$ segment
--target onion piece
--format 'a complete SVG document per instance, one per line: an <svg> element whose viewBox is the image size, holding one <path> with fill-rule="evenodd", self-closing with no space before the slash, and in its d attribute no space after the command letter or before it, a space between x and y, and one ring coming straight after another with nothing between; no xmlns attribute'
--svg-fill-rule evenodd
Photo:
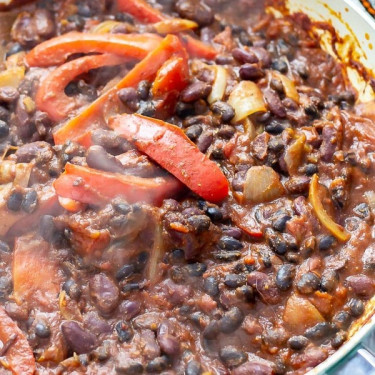
<svg viewBox="0 0 375 375"><path fill-rule="evenodd" d="M198 24L195 22L190 20L177 18L174 18L170 19L166 19L162 21L158 22L152 25L157 33L162 34L177 33L183 31L190 30L198 28Z"/></svg>
<svg viewBox="0 0 375 375"><path fill-rule="evenodd" d="M321 314L315 306L311 302L304 298L298 296L293 293L287 301L285 308L283 317L286 324L289 328L303 332L306 328L311 327L318 323L326 321Z"/></svg>
<svg viewBox="0 0 375 375"><path fill-rule="evenodd" d="M228 102L235 110L235 115L232 121L234 123L238 122L251 115L258 112L265 112L267 111L265 103L262 92L254 82L248 81L242 81L235 86L232 92L229 97Z"/></svg>
<svg viewBox="0 0 375 375"><path fill-rule="evenodd" d="M286 97L293 99L296 103L300 103L300 98L294 83L291 79L277 71L272 71L272 74L273 78L279 79L282 83L284 88Z"/></svg>
<svg viewBox="0 0 375 375"><path fill-rule="evenodd" d="M110 33L115 26L121 25L121 22L111 20L107 20L105 21L100 23L94 26L91 32L97 34L103 34Z"/></svg>
<svg viewBox="0 0 375 375"><path fill-rule="evenodd" d="M8 69L1 72L0 73L0 87L4 87L9 86L17 89L23 79L25 75L25 68L20 66L9 68Z"/></svg>
<svg viewBox="0 0 375 375"><path fill-rule="evenodd" d="M28 185L33 165L32 163L19 163L15 165L15 177L13 182L14 186L16 186L27 187Z"/></svg>
<svg viewBox="0 0 375 375"><path fill-rule="evenodd" d="M284 158L287 168L289 174L293 173L297 170L301 163L303 158L305 145L306 141L306 136L302 133L292 144L287 147Z"/></svg>
<svg viewBox="0 0 375 375"><path fill-rule="evenodd" d="M283 186L280 181L279 175L270 167L266 166L254 166L249 169L246 175L246 178L244 186L244 196L245 200L255 203L267 202L278 198L284 194L285 190Z"/></svg>
<svg viewBox="0 0 375 375"><path fill-rule="evenodd" d="M334 236L341 241L348 241L350 238L350 234L340 225L334 222L331 218L326 211L320 198L320 185L318 180L318 176L316 173L312 178L310 183L309 196L309 200L321 224Z"/></svg>
<svg viewBox="0 0 375 375"><path fill-rule="evenodd" d="M207 99L209 104L211 104L222 99L224 96L227 85L227 79L228 75L227 71L224 67L216 65L212 69L215 70L215 78L214 83L213 83L211 92Z"/></svg>

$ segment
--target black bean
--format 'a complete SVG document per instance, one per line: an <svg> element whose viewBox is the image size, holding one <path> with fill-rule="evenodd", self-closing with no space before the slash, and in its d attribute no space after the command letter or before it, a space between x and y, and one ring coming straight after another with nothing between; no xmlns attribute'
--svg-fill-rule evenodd
<svg viewBox="0 0 375 375"><path fill-rule="evenodd" d="M321 277L321 281L320 286L322 290L328 292L332 292L336 287L338 283L338 273L334 270L328 270L324 271Z"/></svg>
<svg viewBox="0 0 375 375"><path fill-rule="evenodd" d="M212 89L212 86L208 84L201 81L198 81L191 84L181 92L181 100L186 103L190 103L198 100L206 98L210 93Z"/></svg>
<svg viewBox="0 0 375 375"><path fill-rule="evenodd" d="M228 334L233 332L239 328L242 323L244 316L241 310L237 307L232 307L229 311L225 312L222 318L220 319L219 324L221 332Z"/></svg>
<svg viewBox="0 0 375 375"><path fill-rule="evenodd" d="M331 343L332 347L336 349L340 347L347 339L347 333L343 331L339 331L333 338L331 341Z"/></svg>
<svg viewBox="0 0 375 375"><path fill-rule="evenodd" d="M188 137L190 140L194 141L201 135L203 130L202 126L198 125L191 125L185 132L185 133Z"/></svg>
<svg viewBox="0 0 375 375"><path fill-rule="evenodd" d="M138 103L139 97L137 92L134 88L130 87L126 88L124 88L118 91L118 96L120 100L132 110L135 111L138 109Z"/></svg>
<svg viewBox="0 0 375 375"><path fill-rule="evenodd" d="M196 263L188 264L186 267L190 276L198 277L202 276L207 269L207 266L203 263L198 263L198 262Z"/></svg>
<svg viewBox="0 0 375 375"><path fill-rule="evenodd" d="M121 22L125 22L130 24L134 24L134 19L130 14L126 13L124 13L116 12L115 16L115 20Z"/></svg>
<svg viewBox="0 0 375 375"><path fill-rule="evenodd" d="M66 321L61 324L61 330L63 334L65 340L70 348L76 353L81 354L88 353L97 347L97 340L95 335L85 330L75 321Z"/></svg>
<svg viewBox="0 0 375 375"><path fill-rule="evenodd" d="M5 276L1 276L3 277L0 277L0 297L1 299L8 298L8 297L12 290L12 280L9 278Z"/></svg>
<svg viewBox="0 0 375 375"><path fill-rule="evenodd" d="M345 91L339 94L339 99L340 101L344 101L348 103L349 105L353 105L355 102L356 98L354 92L350 91Z"/></svg>
<svg viewBox="0 0 375 375"><path fill-rule="evenodd" d="M59 235L59 233L55 225L53 216L49 215L43 215L40 220L39 231L42 237L48 242L54 242L58 239Z"/></svg>
<svg viewBox="0 0 375 375"><path fill-rule="evenodd" d="M283 264L279 269L276 276L276 284L279 289L285 291L291 288L294 279L295 273L295 268L293 265L289 264Z"/></svg>
<svg viewBox="0 0 375 375"><path fill-rule="evenodd" d="M288 248L287 242L285 240L280 234L275 232L271 229L267 227L265 234L267 240L272 249L279 255L283 255L287 252Z"/></svg>
<svg viewBox="0 0 375 375"><path fill-rule="evenodd" d="M235 48L232 50L232 54L235 59L241 63L258 63L259 61L258 57L252 52L241 48Z"/></svg>
<svg viewBox="0 0 375 375"><path fill-rule="evenodd" d="M184 118L188 116L194 115L195 111L194 105L190 103L178 102L175 109L176 113L180 118Z"/></svg>
<svg viewBox="0 0 375 375"><path fill-rule="evenodd" d="M187 0L178 0L175 5L176 11L182 18L186 18L192 20L196 22L201 26L208 26L213 22L214 18L214 14L211 8L207 6L204 2L194 2Z"/></svg>
<svg viewBox="0 0 375 375"><path fill-rule="evenodd" d="M84 4L78 3L78 8L77 12L80 16L85 17L87 18L92 16L93 14L92 10L90 8L87 4Z"/></svg>
<svg viewBox="0 0 375 375"><path fill-rule="evenodd" d="M4 107L5 106L0 105L0 120L3 122L0 122L0 138L3 138L9 134L9 128L6 123L5 121L8 119L9 115L9 110Z"/></svg>
<svg viewBox="0 0 375 375"><path fill-rule="evenodd" d="M124 342L128 342L132 339L133 335L133 331L131 327L125 322L123 321L118 321L115 326L115 330L116 330L119 342L124 343Z"/></svg>
<svg viewBox="0 0 375 375"><path fill-rule="evenodd" d="M171 261L174 263L179 263L185 259L185 254L184 250L180 249L174 249L171 253Z"/></svg>
<svg viewBox="0 0 375 375"><path fill-rule="evenodd" d="M246 276L244 275L230 274L225 275L224 284L230 288L236 288L246 284L247 280Z"/></svg>
<svg viewBox="0 0 375 375"><path fill-rule="evenodd" d="M170 277L175 283L179 284L183 284L186 282L187 278L187 273L185 269L181 267L175 266L173 266L170 270Z"/></svg>
<svg viewBox="0 0 375 375"><path fill-rule="evenodd" d="M344 311L339 311L341 312L336 313L332 319L332 322L340 329L345 330L349 328L352 319L348 312Z"/></svg>
<svg viewBox="0 0 375 375"><path fill-rule="evenodd" d="M224 363L224 365L230 368L233 368L238 366L245 362L247 359L247 354L239 350L233 346L227 346L223 348L222 348L219 353L220 360Z"/></svg>
<svg viewBox="0 0 375 375"><path fill-rule="evenodd" d="M255 301L255 293L253 287L252 287L249 285L244 285L236 289L236 295L240 298L244 299L246 302L250 303L254 303Z"/></svg>
<svg viewBox="0 0 375 375"><path fill-rule="evenodd" d="M128 278L134 274L135 270L135 268L133 264L126 264L120 268L116 273L116 279L119 281Z"/></svg>
<svg viewBox="0 0 375 375"><path fill-rule="evenodd" d="M235 128L229 125L222 125L218 131L217 134L218 136L223 138L228 139L232 138L232 137L235 133L236 132Z"/></svg>
<svg viewBox="0 0 375 375"><path fill-rule="evenodd" d="M137 375L142 374L144 369L142 364L133 360L126 360L126 362L119 365L116 365L115 369L116 373L123 375Z"/></svg>
<svg viewBox="0 0 375 375"><path fill-rule="evenodd" d="M362 301L358 299L352 298L348 303L349 312L352 316L357 317L361 316L363 314L364 310L365 307L363 302Z"/></svg>
<svg viewBox="0 0 375 375"><path fill-rule="evenodd" d="M204 280L203 287L204 291L208 294L213 297L217 296L219 293L218 281L217 280L214 276L209 276Z"/></svg>
<svg viewBox="0 0 375 375"><path fill-rule="evenodd" d="M304 109L305 113L309 116L314 119L316 119L320 117L320 113L319 110L316 105L311 103L312 104L307 105Z"/></svg>
<svg viewBox="0 0 375 375"><path fill-rule="evenodd" d="M138 97L142 100L147 100L149 97L149 92L151 85L149 81L143 80L138 85L137 89L137 93Z"/></svg>
<svg viewBox="0 0 375 375"><path fill-rule="evenodd" d="M194 360L190 360L187 364L185 370L185 374L183 375L201 375L202 373L202 368L199 362L198 362Z"/></svg>
<svg viewBox="0 0 375 375"><path fill-rule="evenodd" d="M288 344L291 349L296 350L301 350L305 348L308 345L309 341L305 336L293 336L288 340Z"/></svg>
<svg viewBox="0 0 375 375"><path fill-rule="evenodd" d="M0 239L0 250L1 252L10 253L11 251L11 249L9 245L4 241L1 241Z"/></svg>
<svg viewBox="0 0 375 375"><path fill-rule="evenodd" d="M318 323L314 326L306 330L304 335L308 338L315 341L324 339L333 335L336 333L337 329L335 326L329 323L325 322L320 322L322 323Z"/></svg>
<svg viewBox="0 0 375 375"><path fill-rule="evenodd" d="M116 211L117 212L121 214L126 215L132 211L132 209L130 205L125 202L115 202L114 201L113 206Z"/></svg>
<svg viewBox="0 0 375 375"><path fill-rule="evenodd" d="M214 320L213 320L208 323L208 324L204 329L202 334L204 338L208 340L215 340L220 332L220 326L218 321Z"/></svg>
<svg viewBox="0 0 375 375"><path fill-rule="evenodd" d="M285 125L282 123L278 121L274 120L273 119L270 123L265 126L265 130L269 133L274 135L281 134L284 130L285 129Z"/></svg>
<svg viewBox="0 0 375 375"><path fill-rule="evenodd" d="M272 222L272 227L277 231L282 232L285 230L286 224L291 218L291 216L287 215L283 215L279 217Z"/></svg>
<svg viewBox="0 0 375 375"><path fill-rule="evenodd" d="M211 152L211 158L215 160L221 160L225 159L225 157L223 149L221 147L219 148L214 148Z"/></svg>
<svg viewBox="0 0 375 375"><path fill-rule="evenodd" d="M220 251L218 251L213 254L215 259L227 262L230 262L238 259L241 257L241 253L240 251L236 251L230 250L231 251L222 250Z"/></svg>
<svg viewBox="0 0 375 375"><path fill-rule="evenodd" d="M278 93L280 94L284 94L285 89L283 84L281 80L280 79L272 78L270 82L270 87Z"/></svg>
<svg viewBox="0 0 375 375"><path fill-rule="evenodd" d="M147 263L149 256L150 255L146 252L144 251L139 254L135 263L134 262L135 270L136 272L140 272L143 270ZM134 211L134 208L133 209Z"/></svg>
<svg viewBox="0 0 375 375"><path fill-rule="evenodd" d="M303 274L297 283L297 289L298 289L300 293L306 294L310 294L317 290L318 290L320 283L320 279L315 273L311 272L306 272L308 273Z"/></svg>
<svg viewBox="0 0 375 375"><path fill-rule="evenodd" d="M304 172L307 176L311 176L317 173L318 173L318 166L315 164L307 164L305 168L304 167Z"/></svg>
<svg viewBox="0 0 375 375"><path fill-rule="evenodd" d="M197 146L202 153L205 153L211 145L214 139L212 131L208 130L202 133L198 139L196 145L197 143Z"/></svg>
<svg viewBox="0 0 375 375"><path fill-rule="evenodd" d="M62 286L62 288L68 295L68 296L74 300L79 300L80 297L82 292L81 289L77 283L72 279L68 279L67 282L66 280Z"/></svg>
<svg viewBox="0 0 375 375"><path fill-rule="evenodd" d="M335 243L335 239L333 236L329 235L324 235L319 238L319 250L324 251L326 251L330 249Z"/></svg>
<svg viewBox="0 0 375 375"><path fill-rule="evenodd" d="M223 219L223 215L222 212L219 207L208 207L206 211L206 213L210 218L211 220L215 221L219 221Z"/></svg>
<svg viewBox="0 0 375 375"><path fill-rule="evenodd" d="M189 315L189 318L194 325L200 329L204 329L209 323L209 319L207 315L206 315L201 312L197 311Z"/></svg>
<svg viewBox="0 0 375 375"><path fill-rule="evenodd" d="M86 156L86 161L89 167L109 172L118 173L122 173L124 170L123 166L119 160L115 157L107 152L102 146L98 145L94 145L88 148Z"/></svg>
<svg viewBox="0 0 375 375"><path fill-rule="evenodd" d="M198 234L200 234L208 230L210 226L211 222L210 218L208 216L204 215L193 215L188 218L188 223L193 227L194 231Z"/></svg>
<svg viewBox="0 0 375 375"><path fill-rule="evenodd" d="M282 59L277 59L279 60L274 60L271 65L271 68L278 71L282 73L286 73L288 70L288 64Z"/></svg>
<svg viewBox="0 0 375 375"><path fill-rule="evenodd" d="M140 101L138 111L137 109L137 113L143 115L143 116L152 117L155 115L156 110L154 104L150 101Z"/></svg>
<svg viewBox="0 0 375 375"><path fill-rule="evenodd" d="M158 357L150 361L146 366L146 372L153 373L159 373L167 369L169 365L169 361L167 357L165 356L160 356L162 357Z"/></svg>
<svg viewBox="0 0 375 375"><path fill-rule="evenodd" d="M243 248L243 243L240 241L232 237L228 236L224 236L222 237L221 237L218 243L218 246L222 249L231 251L234 250L239 250Z"/></svg>
<svg viewBox="0 0 375 375"><path fill-rule="evenodd" d="M241 66L239 72L241 79L246 80L257 80L261 78L265 75L264 71L256 64L252 64L246 63Z"/></svg>
<svg viewBox="0 0 375 375"><path fill-rule="evenodd" d="M212 104L211 109L213 113L221 117L221 120L225 123L230 122L233 118L235 114L233 107L227 103L222 101L216 101L216 102Z"/></svg>
<svg viewBox="0 0 375 375"><path fill-rule="evenodd" d="M361 218L367 220L369 219L371 215L371 211L369 205L366 203L362 203L358 205L353 209L353 210L355 214L356 214Z"/></svg>
<svg viewBox="0 0 375 375"><path fill-rule="evenodd" d="M9 197L7 202L7 206L9 210L14 211L19 211L21 207L23 198L23 194L22 193L17 191L13 191Z"/></svg>
<svg viewBox="0 0 375 375"><path fill-rule="evenodd" d="M34 212L37 206L38 202L38 196L35 190L30 190L32 191L28 191L23 198L22 202L21 207L25 212L30 213Z"/></svg>
<svg viewBox="0 0 375 375"><path fill-rule="evenodd" d="M271 259L270 254L262 254L262 255L261 259L265 268L270 268L272 267L272 263Z"/></svg>
<svg viewBox="0 0 375 375"><path fill-rule="evenodd" d="M23 51L23 48L20 43L14 43L11 47L6 53L6 56L4 57L8 58L10 56Z"/></svg>
<svg viewBox="0 0 375 375"><path fill-rule="evenodd" d="M35 326L35 334L40 338L46 338L50 337L51 333L50 328L43 322L37 322Z"/></svg>
<svg viewBox="0 0 375 375"><path fill-rule="evenodd" d="M240 31L239 39L240 43L245 46L252 46L253 43L252 42L247 32L246 31L242 31L241 33Z"/></svg>
<svg viewBox="0 0 375 375"><path fill-rule="evenodd" d="M298 64L297 71L298 73L302 79L308 79L310 73L309 68L307 65L303 64L299 65Z"/></svg>

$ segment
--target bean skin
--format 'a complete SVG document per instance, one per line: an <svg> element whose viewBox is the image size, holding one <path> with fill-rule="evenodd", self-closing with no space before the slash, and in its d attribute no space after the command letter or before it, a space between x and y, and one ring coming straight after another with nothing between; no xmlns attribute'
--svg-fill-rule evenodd
<svg viewBox="0 0 375 375"><path fill-rule="evenodd" d="M206 98L210 93L212 89L212 86L206 83L199 81L193 83L186 88L181 92L181 100L186 103L190 103L198 100Z"/></svg>

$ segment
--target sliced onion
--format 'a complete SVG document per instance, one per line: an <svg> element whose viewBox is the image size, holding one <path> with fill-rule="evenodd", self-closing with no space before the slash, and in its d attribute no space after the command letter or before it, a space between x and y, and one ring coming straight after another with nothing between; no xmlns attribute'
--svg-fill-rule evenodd
<svg viewBox="0 0 375 375"><path fill-rule="evenodd" d="M222 99L224 96L227 85L227 79L228 75L227 71L224 67L216 65L212 68L215 70L215 78L210 95L209 95L207 100L211 104Z"/></svg>
<svg viewBox="0 0 375 375"><path fill-rule="evenodd" d="M309 200L321 224L334 236L341 241L348 241L350 238L350 234L340 225L334 222L330 216L329 216L324 207L320 197L320 186L317 173L312 178L310 183L309 196Z"/></svg>
<svg viewBox="0 0 375 375"><path fill-rule="evenodd" d="M16 164L14 161L8 160L4 160L0 162L0 184L3 184L8 183L14 181L14 180L16 173Z"/></svg>
<svg viewBox="0 0 375 375"><path fill-rule="evenodd" d="M94 26L92 30L92 33L100 34L104 34L109 33L111 32L113 28L121 24L120 22L111 20L107 20L107 21L102 22Z"/></svg>
<svg viewBox="0 0 375 375"><path fill-rule="evenodd" d="M303 332L306 328L311 327L318 323L326 321L321 314L315 306L311 302L306 299L293 294L287 301L284 312L284 321L289 328Z"/></svg>
<svg viewBox="0 0 375 375"><path fill-rule="evenodd" d="M254 166L249 169L246 175L246 178L244 186L244 198L248 201L255 203L267 202L278 198L284 194L285 190L283 186L280 181L279 175L270 167L266 166Z"/></svg>
<svg viewBox="0 0 375 375"><path fill-rule="evenodd" d="M171 19L166 19L162 21L155 23L153 26L157 33L162 34L177 33L183 31L190 30L198 28L198 24L196 22L189 20L185 19L173 18Z"/></svg>
<svg viewBox="0 0 375 375"><path fill-rule="evenodd" d="M33 164L29 163L17 163L15 167L15 177L13 183L16 186L27 187L29 182L30 177L33 166Z"/></svg>
<svg viewBox="0 0 375 375"><path fill-rule="evenodd" d="M160 276L159 264L164 255L163 232L162 226L161 226L159 221L156 218L154 225L155 225L154 230L154 240L151 252L146 271L146 276L150 283L153 285L160 281Z"/></svg>
<svg viewBox="0 0 375 375"><path fill-rule="evenodd" d="M306 136L302 133L292 144L287 147L284 158L289 174L293 173L297 170L301 163L303 158L304 151L306 140Z"/></svg>
<svg viewBox="0 0 375 375"><path fill-rule="evenodd" d="M250 140L253 140L257 135L257 131L253 122L248 118L248 117L244 119L242 123L243 123L244 130L245 132L248 136Z"/></svg>
<svg viewBox="0 0 375 375"><path fill-rule="evenodd" d="M266 107L262 92L254 82L248 81L242 81L235 86L232 92L229 97L228 102L235 110L235 115L232 121L234 123L238 122L255 113L260 112L266 112Z"/></svg>
<svg viewBox="0 0 375 375"><path fill-rule="evenodd" d="M299 95L295 86L294 82L286 76L277 71L272 71L272 76L277 79L278 79L282 82L285 92L286 97L292 99L297 103L299 103L300 99Z"/></svg>
<svg viewBox="0 0 375 375"><path fill-rule="evenodd" d="M17 89L19 86L25 75L25 68L20 66L9 68L7 70L0 72L0 87L4 87L9 86Z"/></svg>

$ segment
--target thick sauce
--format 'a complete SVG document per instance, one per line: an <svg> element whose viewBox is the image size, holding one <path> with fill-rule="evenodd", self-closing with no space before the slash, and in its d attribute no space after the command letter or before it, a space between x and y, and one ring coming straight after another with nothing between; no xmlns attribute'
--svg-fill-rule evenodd
<svg viewBox="0 0 375 375"><path fill-rule="evenodd" d="M321 49L307 17L300 14L277 19L265 13L259 2L250 0L154 1L149 3L161 12L148 17L146 23L132 18L134 1L118 3L129 10L120 13L114 1L93 0L38 1L20 13L13 26L0 79L0 138L4 159L0 165L0 324L10 328L0 333L1 374L56 374L212 374L303 374L326 359L345 342L350 325L363 314L366 302L374 293L375 246L373 237L375 208L374 173L375 129L372 120L356 115L356 96L339 63ZM38 53L32 66L25 64L25 54L48 39L73 31L104 34L157 33L151 19L159 14L189 19L199 24L195 31L182 31L206 43L217 57L206 59L189 51L187 82L181 81L181 87L171 86L168 97L158 98L154 77L131 88L113 88L139 60L111 60L110 66L88 70L81 64L80 73L68 80L63 92L52 92L38 100L37 93L56 67L38 66ZM153 160L168 168L168 156L173 162L182 152L143 143L140 131L127 137L111 130L110 116L136 113L176 125L195 145L184 146L202 158L202 169L214 161L229 182L229 194L221 203L209 203L178 182ZM53 133L110 89L115 93L100 112L89 115L90 142L74 138L55 145ZM137 176L137 181L152 181L162 201L143 195L141 200L127 198L130 181L117 176ZM64 94L65 114L59 122L54 108L39 105ZM79 174L82 169L101 176L84 195L80 189L85 178ZM181 182L190 181L189 151L185 153ZM71 173L75 179L63 195L57 182ZM70 68L55 80L64 79L82 53L69 56ZM109 185L113 179L122 181L124 193ZM214 169L198 185L208 185L215 173ZM181 51L175 63L181 65L185 56ZM177 144L183 137L173 131ZM68 162L71 166L67 174L62 175ZM69 190L76 192L72 201Z"/></svg>

